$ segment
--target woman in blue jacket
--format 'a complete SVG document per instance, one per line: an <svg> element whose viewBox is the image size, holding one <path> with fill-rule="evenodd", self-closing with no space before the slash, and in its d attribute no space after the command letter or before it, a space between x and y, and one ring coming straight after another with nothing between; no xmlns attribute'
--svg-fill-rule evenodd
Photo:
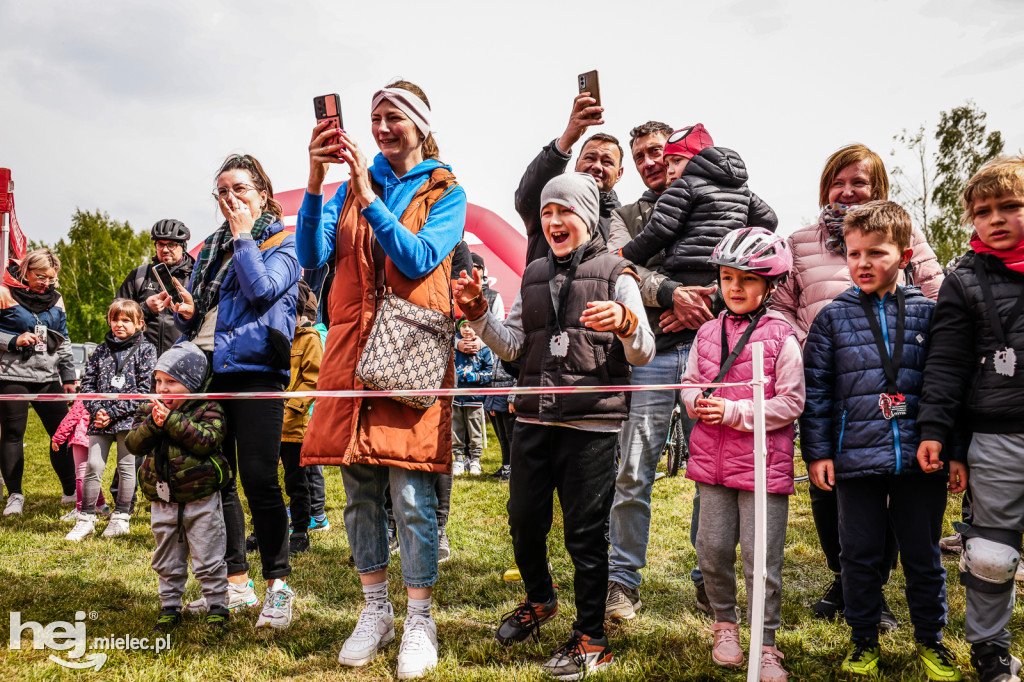
<svg viewBox="0 0 1024 682"><path fill-rule="evenodd" d="M250 155L231 155L218 170L215 197L226 220L203 244L187 291L179 287L185 302L174 307L178 324L188 338L212 357L210 392L284 391L289 379L290 349L296 323L297 282L300 274L293 237L284 232L281 207L273 197L272 184L258 161ZM277 475L284 403L281 399L230 399L222 402L226 416L224 451L246 493L259 546L264 579L268 581L264 608L255 626L281 628L290 625L294 595L283 579L290 574L287 513ZM234 480L222 494L227 536L226 558L229 576L228 609L258 605L245 554L245 521ZM192 610L206 609L204 600L189 604Z"/></svg>

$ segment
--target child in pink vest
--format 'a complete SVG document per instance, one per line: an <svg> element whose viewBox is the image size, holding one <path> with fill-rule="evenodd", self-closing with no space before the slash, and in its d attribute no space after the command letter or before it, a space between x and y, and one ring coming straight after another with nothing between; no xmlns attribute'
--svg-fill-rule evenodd
<svg viewBox="0 0 1024 682"><path fill-rule="evenodd" d="M75 464L76 488L76 508L61 517L61 521L72 521L76 519L81 508L82 496L82 483L87 466L89 438L87 432L90 416L83 401L77 399L58 427L51 440L51 447L55 451L66 442L71 445ZM105 508L105 500L101 489L97 502L97 510Z"/></svg>
<svg viewBox="0 0 1024 682"><path fill-rule="evenodd" d="M767 380L765 409L768 434L767 486L768 496L765 613L760 679L764 682L784 682L788 676L781 663L783 655L775 646L775 632L781 624L781 578L789 495L793 493L794 423L804 406L804 378L801 349L793 328L782 316L765 310L771 294L791 270L792 258L784 239L761 228L742 228L729 232L715 249L709 262L719 267L719 287L728 310L699 328L689 355L683 383L749 382L753 375L751 343L763 342ZM691 435L687 477L696 482L701 497L696 551L715 620L712 658L719 666L738 667L745 661L739 639L735 567L737 541L741 547L748 599L753 593L754 495L753 395L749 385L714 389L686 388L680 394L690 416L699 420Z"/></svg>

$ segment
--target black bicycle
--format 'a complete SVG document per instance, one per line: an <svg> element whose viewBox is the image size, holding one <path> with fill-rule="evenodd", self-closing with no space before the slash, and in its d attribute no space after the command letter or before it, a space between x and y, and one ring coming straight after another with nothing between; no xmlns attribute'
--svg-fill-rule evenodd
<svg viewBox="0 0 1024 682"><path fill-rule="evenodd" d="M665 443L664 450L666 461L666 471L668 476L676 476L681 469L685 469L689 456L688 446L682 422L682 407L678 399L671 414L668 436Z"/></svg>

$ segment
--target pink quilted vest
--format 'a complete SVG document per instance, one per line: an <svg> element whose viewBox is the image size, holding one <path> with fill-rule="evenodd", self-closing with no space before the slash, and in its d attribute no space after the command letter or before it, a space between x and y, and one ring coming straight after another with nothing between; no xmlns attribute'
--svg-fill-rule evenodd
<svg viewBox="0 0 1024 682"><path fill-rule="evenodd" d="M703 483L751 491L754 487L754 439L752 433L739 431L723 425L707 425L698 421L692 432L690 442L690 456L686 472L687 478ZM724 382L749 382L753 376L752 343L763 342L765 348L766 400L775 396L775 361L786 338L796 333L788 322L774 317L763 317L746 345L724 378ZM734 346L750 322L727 319L724 314L716 320L702 326L697 333L697 358L700 382L713 382L719 372L721 359L721 325L725 323L730 349ZM792 494L794 490L794 428L791 424L781 429L768 432L767 491L774 494ZM753 399L752 387L747 386L716 388L714 395L729 400Z"/></svg>

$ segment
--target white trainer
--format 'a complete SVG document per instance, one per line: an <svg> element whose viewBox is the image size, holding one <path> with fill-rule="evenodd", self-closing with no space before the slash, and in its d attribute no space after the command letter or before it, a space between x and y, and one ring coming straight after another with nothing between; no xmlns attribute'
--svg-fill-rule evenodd
<svg viewBox="0 0 1024 682"><path fill-rule="evenodd" d="M482 469L480 464L479 459L474 457L470 460L469 467L469 474L474 475L482 475Z"/></svg>
<svg viewBox="0 0 1024 682"><path fill-rule="evenodd" d="M96 516L92 514L79 513L77 517L77 522L70 532L65 536L65 540L76 542L80 542L87 537L94 535L95 531L95 524Z"/></svg>
<svg viewBox="0 0 1024 682"><path fill-rule="evenodd" d="M275 587L267 587L263 608L255 626L256 628L269 627L277 629L287 628L292 622L292 610L295 594L286 584L283 580L278 579L271 582Z"/></svg>
<svg viewBox="0 0 1024 682"><path fill-rule="evenodd" d="M461 459L457 459L453 461L452 476L457 476L465 474L465 462Z"/></svg>
<svg viewBox="0 0 1024 682"><path fill-rule="evenodd" d="M260 603L259 599L255 591L253 581L249 580L244 583L228 583L227 598L227 607L229 611L258 607ZM188 603L183 609L188 612L205 613L208 609L205 596Z"/></svg>
<svg viewBox="0 0 1024 682"><path fill-rule="evenodd" d="M17 514L22 514L24 507L25 499L23 494L18 493L14 493L9 496L2 516L9 516Z"/></svg>
<svg viewBox="0 0 1024 682"><path fill-rule="evenodd" d="M130 534L129 522L131 517L129 513L115 512L111 514L109 522L101 536L107 538Z"/></svg>
<svg viewBox="0 0 1024 682"><path fill-rule="evenodd" d="M436 625L432 618L416 615L407 617L405 622L403 635L397 661L397 679L415 679L423 677L427 671L436 665L438 660Z"/></svg>
<svg viewBox="0 0 1024 682"><path fill-rule="evenodd" d="M73 509L60 516L59 521L65 522L76 521L79 513L79 510Z"/></svg>
<svg viewBox="0 0 1024 682"><path fill-rule="evenodd" d="M363 666L377 656L380 650L395 638L393 606L389 602L382 606L365 606L360 615L354 630L344 643L338 657L339 664L355 667Z"/></svg>

